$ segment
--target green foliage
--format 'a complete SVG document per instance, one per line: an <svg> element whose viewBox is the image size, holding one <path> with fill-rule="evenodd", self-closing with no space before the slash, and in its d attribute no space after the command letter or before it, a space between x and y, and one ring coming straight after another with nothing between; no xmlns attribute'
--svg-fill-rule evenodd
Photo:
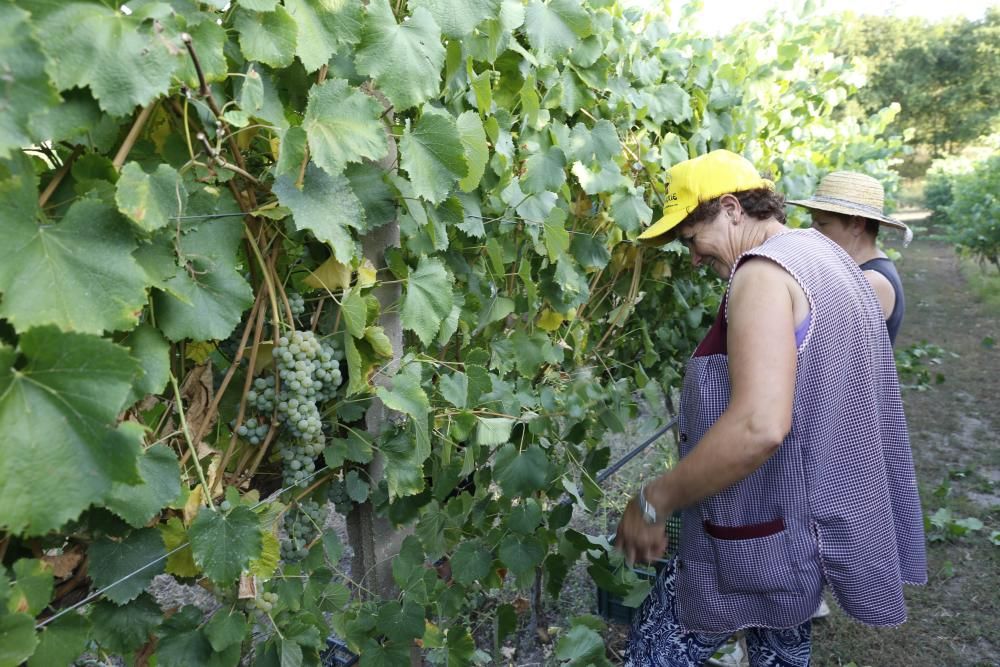
<svg viewBox="0 0 1000 667"><path fill-rule="evenodd" d="M925 340L907 347L895 348L894 353L897 370L902 386L920 391L924 391L945 381L944 375L939 372L932 372L933 367L941 364L946 353L944 349Z"/></svg>
<svg viewBox="0 0 1000 667"><path fill-rule="evenodd" d="M903 107L894 127L913 128L913 142L933 147L936 153L954 154L963 146L990 131L996 121L1000 100L1000 51L994 47L1000 37L1000 11L993 7L979 20L958 19L935 23L923 19L888 17L870 15L846 18L842 39L835 51L865 62L870 82L857 95L858 104L869 114L894 103Z"/></svg>
<svg viewBox="0 0 1000 667"><path fill-rule="evenodd" d="M632 241L661 210L665 170L680 160L721 146L742 152L773 173L783 191L801 197L832 168L856 168L881 175L902 144L884 136L893 107L859 120L840 113L861 80L848 61L831 56L832 22L747 27L719 42L604 0L414 0L410 3L285 0L128 3L128 13L97 2L16 2L0 10L0 54L7 66L0 102L0 524L2 544L0 664L63 662L83 646L166 665L233 665L252 650L259 664L316 664L330 623L369 664L399 664L418 639L435 665L488 661L456 620L504 585L507 570L522 589L541 580L556 595L574 562L585 557L595 578L637 604L647 589L605 542L565 529L574 508L592 508L602 493L591 479L610 462L604 436L638 414L633 395L659 404L718 305L721 287L690 267L680 246L648 251ZM387 520L413 528L391 566L399 597L356 596L339 568L342 544L319 532L325 498L345 513L364 501ZM224 603L212 620L187 607L168 617L143 590L158 571L199 584ZM36 618L79 570L83 552L93 587L112 586L100 600L35 631ZM556 659L571 664L604 664L596 622L578 618L556 646ZM71 563L57 573L22 557L40 545ZM446 583L429 563L450 558L454 580ZM247 588L256 576L257 596L237 604L237 580ZM253 627L276 628L274 636L254 638Z"/></svg>
<svg viewBox="0 0 1000 667"><path fill-rule="evenodd" d="M959 248L981 263L989 263L1000 271L1000 154L996 154L976 164L970 172L956 175L951 182L951 202L945 209L952 226L952 237Z"/></svg>

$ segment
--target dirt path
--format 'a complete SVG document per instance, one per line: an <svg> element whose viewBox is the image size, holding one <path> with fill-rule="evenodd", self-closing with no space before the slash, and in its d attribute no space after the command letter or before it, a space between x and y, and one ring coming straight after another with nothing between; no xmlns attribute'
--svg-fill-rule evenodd
<svg viewBox="0 0 1000 667"><path fill-rule="evenodd" d="M854 664L876 667L957 667L1000 666L1000 547L989 543L990 532L1000 529L1000 347L990 346L988 339L1000 340L1000 318L989 314L968 292L955 254L949 243L922 240L918 237L898 265L906 289L907 313L896 347L903 348L926 341L944 348L946 353L935 371L944 374L944 383L925 391L904 390L904 399L925 515L943 508L950 510L954 519L978 518L986 527L953 540L931 542L929 549L929 585L907 591L910 621L897 629L870 629L851 621L838 609L815 625L814 664L820 667Z"/></svg>

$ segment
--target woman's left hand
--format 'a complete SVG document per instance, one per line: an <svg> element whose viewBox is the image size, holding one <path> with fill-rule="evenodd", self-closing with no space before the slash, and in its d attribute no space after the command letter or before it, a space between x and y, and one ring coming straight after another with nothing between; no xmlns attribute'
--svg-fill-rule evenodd
<svg viewBox="0 0 1000 667"><path fill-rule="evenodd" d="M648 524L645 520L636 498L633 497L628 504L617 528L615 542L615 546L624 553L627 563L632 564L639 562L649 563L662 558L668 545L664 523L660 521L654 524Z"/></svg>

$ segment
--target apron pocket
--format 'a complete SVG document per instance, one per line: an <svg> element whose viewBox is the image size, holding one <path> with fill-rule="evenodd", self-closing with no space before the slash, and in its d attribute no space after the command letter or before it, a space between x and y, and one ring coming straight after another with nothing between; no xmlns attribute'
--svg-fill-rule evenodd
<svg viewBox="0 0 1000 667"><path fill-rule="evenodd" d="M719 590L720 594L754 594L785 593L802 594L799 578L790 556L788 540L783 519L765 523L741 526L721 526L705 521L704 528L714 549Z"/></svg>

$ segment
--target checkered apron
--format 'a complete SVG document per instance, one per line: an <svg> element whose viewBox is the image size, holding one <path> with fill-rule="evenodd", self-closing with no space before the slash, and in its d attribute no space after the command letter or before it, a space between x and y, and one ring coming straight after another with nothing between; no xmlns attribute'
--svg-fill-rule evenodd
<svg viewBox="0 0 1000 667"><path fill-rule="evenodd" d="M685 630L728 633L747 627L791 628L808 620L819 604L824 583L828 584L842 608L856 619L870 625L898 625L906 620L902 585L926 583L925 545L921 510L892 351L876 296L852 259L835 244L814 230L796 230L777 235L740 258L767 257L785 268L803 288L810 304L811 324L798 351L792 427L778 451L754 473L721 492L683 511L676 586L678 617ZM714 325L689 362L683 385L680 416L681 456L688 454L727 408L730 393L724 304Z"/></svg>

